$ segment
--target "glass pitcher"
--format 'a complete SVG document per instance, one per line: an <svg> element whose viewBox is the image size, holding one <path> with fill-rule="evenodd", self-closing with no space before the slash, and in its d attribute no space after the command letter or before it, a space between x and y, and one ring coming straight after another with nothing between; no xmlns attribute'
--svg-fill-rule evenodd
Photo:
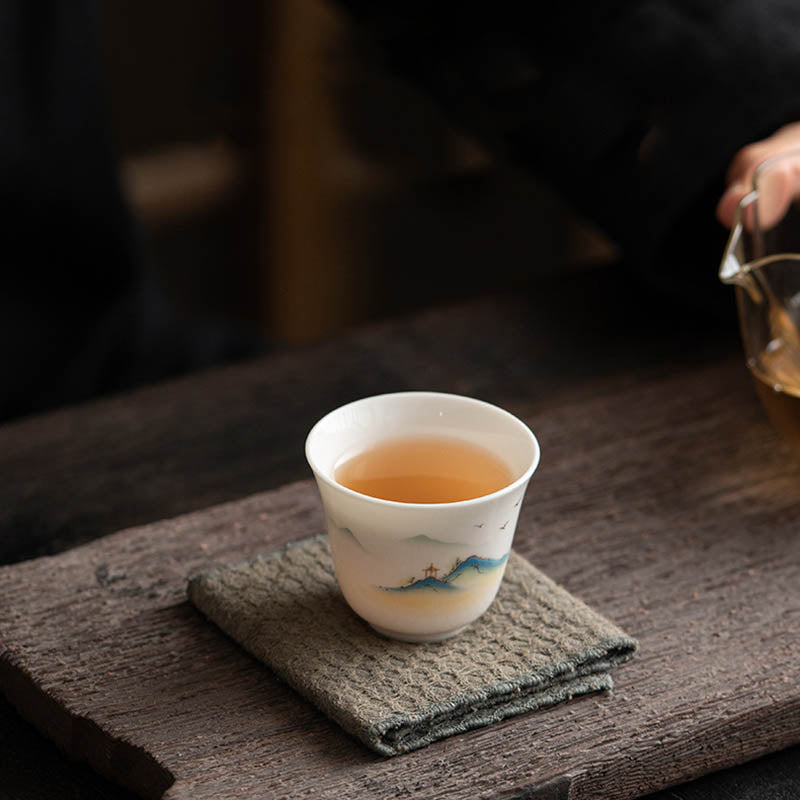
<svg viewBox="0 0 800 800"><path fill-rule="evenodd" d="M800 149L765 160L754 172L752 189L739 203L718 274L722 282L735 285L741 333L748 367L753 376L758 393L773 423L796 447L800 449Z"/></svg>

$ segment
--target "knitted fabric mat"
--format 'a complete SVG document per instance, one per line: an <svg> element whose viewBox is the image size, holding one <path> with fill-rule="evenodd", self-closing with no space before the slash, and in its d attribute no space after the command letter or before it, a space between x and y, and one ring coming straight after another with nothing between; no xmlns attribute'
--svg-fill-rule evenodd
<svg viewBox="0 0 800 800"><path fill-rule="evenodd" d="M488 611L461 634L443 642L418 644L389 640L377 634L348 608L338 588L325 535L293 543L280 551L197 575L189 581L188 598L214 623L351 734L382 755L395 755L419 748L445 737L588 693L612 689L610 668L631 658L638 644L632 638L545 576L527 561L512 551L499 593Z"/></svg>

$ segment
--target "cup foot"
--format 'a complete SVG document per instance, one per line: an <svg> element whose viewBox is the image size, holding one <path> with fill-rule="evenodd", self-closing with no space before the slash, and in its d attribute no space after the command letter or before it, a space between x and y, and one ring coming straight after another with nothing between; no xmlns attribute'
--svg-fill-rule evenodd
<svg viewBox="0 0 800 800"><path fill-rule="evenodd" d="M460 633L468 626L464 625L448 631L442 632L424 634L407 634L383 628L370 623L371 627L380 634L388 638L415 643L421 643L442 641L450 638Z"/></svg>

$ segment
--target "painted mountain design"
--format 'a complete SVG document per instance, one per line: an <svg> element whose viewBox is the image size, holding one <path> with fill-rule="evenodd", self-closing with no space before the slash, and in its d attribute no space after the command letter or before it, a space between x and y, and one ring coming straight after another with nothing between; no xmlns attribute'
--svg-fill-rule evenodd
<svg viewBox="0 0 800 800"><path fill-rule="evenodd" d="M350 529L346 527L337 526L336 529L339 534L348 539L355 544L358 548L364 552L368 552L364 546Z"/></svg>
<svg viewBox="0 0 800 800"><path fill-rule="evenodd" d="M444 547L463 546L463 543L451 542L446 542L436 539L430 537L425 534L420 534L402 541L422 545L434 545Z"/></svg>
<svg viewBox="0 0 800 800"><path fill-rule="evenodd" d="M410 543L416 545L436 546L442 548L446 548L465 546L463 543L455 542L447 542L435 539L430 537L425 534L419 534L403 540L403 543ZM345 538L349 540L365 552L370 552L353 532L350 528L338 525L335 525L335 530Z"/></svg>
<svg viewBox="0 0 800 800"><path fill-rule="evenodd" d="M455 563L447 574L440 578L437 574L441 571L432 563L424 569L422 578L410 577L404 585L395 587L377 587L384 591L391 592L412 592L428 590L453 592L467 589L473 578L478 575L486 575L503 566L508 559L508 553L497 559L488 559L473 555L464 560L457 559Z"/></svg>

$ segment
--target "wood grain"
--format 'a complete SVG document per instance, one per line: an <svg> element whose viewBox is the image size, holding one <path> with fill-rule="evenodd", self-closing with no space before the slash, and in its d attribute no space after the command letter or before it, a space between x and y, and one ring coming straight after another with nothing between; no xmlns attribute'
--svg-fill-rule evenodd
<svg viewBox="0 0 800 800"><path fill-rule="evenodd" d="M124 528L187 512L273 488L308 476L302 445L310 426L328 410L348 401L376 393L420 388L467 394L523 411L535 407L539 412L611 387L631 386L644 377L668 374L739 348L733 323L725 336L684 319L677 328L671 312L665 315L619 278L601 271L537 287L533 296L492 297L364 328L313 348L280 353L244 364L217 369L0 427L0 564L55 552Z"/></svg>
<svg viewBox="0 0 800 800"><path fill-rule="evenodd" d="M800 742L800 502L800 466L772 435L736 360L630 384L597 382L554 403L548 394L509 405L528 420L542 442L543 462L529 489L515 544L524 556L641 641L638 660L617 671L614 696L585 699L452 738L400 758L381 760L350 738L205 621L185 601L186 576L213 563L239 559L320 530L322 522L315 491L308 481L111 536L71 551L0 569L0 686L15 705L66 750L145 796L177 798L261 796L396 796L621 798L635 796Z"/></svg>

